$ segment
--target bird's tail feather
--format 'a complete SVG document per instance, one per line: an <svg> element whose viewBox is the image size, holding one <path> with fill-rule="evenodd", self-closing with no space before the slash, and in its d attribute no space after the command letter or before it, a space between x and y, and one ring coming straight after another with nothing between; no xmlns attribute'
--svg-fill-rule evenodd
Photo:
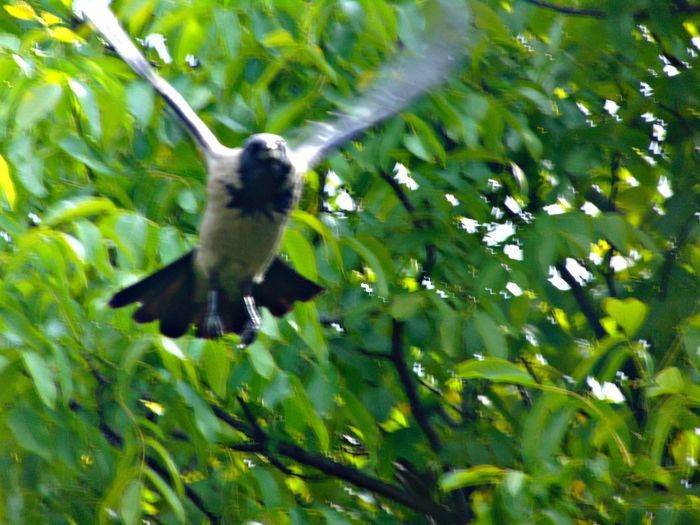
<svg viewBox="0 0 700 525"><path fill-rule="evenodd" d="M143 323L160 320L160 329L163 334L172 337L179 337L186 332L202 305L196 302L195 293L195 276L193 264L194 251L191 251L175 261L134 284L116 293L110 301L109 306L116 308L137 302L142 304L134 313L133 317L136 322Z"/></svg>
<svg viewBox="0 0 700 525"><path fill-rule="evenodd" d="M267 270L263 281L254 287L253 294L257 306L264 306L275 316L280 317L291 311L294 301L307 301L324 291L323 287L302 276L276 256Z"/></svg>
<svg viewBox="0 0 700 525"><path fill-rule="evenodd" d="M142 304L134 313L133 317L136 322L143 323L159 320L161 334L175 338L184 335L193 323L196 328L196 336L204 338L212 337L207 328L207 313L206 302L198 300L196 289L196 276L193 264L194 250L177 260L140 281L120 291L113 296L109 304L116 308L137 302ZM308 301L323 291L322 287L300 275L277 257L268 269L262 282L254 286L253 293L257 306L263 306L269 309L272 314L279 317L290 311L295 301ZM223 290L220 290L219 307L219 314L224 332L242 333L248 321L248 314L242 297L228 298Z"/></svg>

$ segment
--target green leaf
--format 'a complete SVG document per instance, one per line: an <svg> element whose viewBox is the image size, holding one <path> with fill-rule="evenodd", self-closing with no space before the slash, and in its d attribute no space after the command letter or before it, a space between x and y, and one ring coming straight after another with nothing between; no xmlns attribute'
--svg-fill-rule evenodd
<svg viewBox="0 0 700 525"><path fill-rule="evenodd" d="M125 525L137 525L140 521L142 513L142 494L144 488L142 482L138 480L132 480L129 484L123 494L120 506L120 515Z"/></svg>
<svg viewBox="0 0 700 525"><path fill-rule="evenodd" d="M686 382L681 371L675 367L667 367L658 373L654 379L654 385L647 388L647 395L651 397L670 394L682 395L686 393Z"/></svg>
<svg viewBox="0 0 700 525"><path fill-rule="evenodd" d="M48 226L52 227L67 222L72 222L79 218L90 217L112 212L116 210L115 206L110 200L100 197L82 197L72 200L64 200L59 202L54 206L48 209L44 217L44 223Z"/></svg>
<svg viewBox="0 0 700 525"><path fill-rule="evenodd" d="M139 80L130 84L126 88L126 99L129 112L134 116L139 126L143 128L147 127L152 117L155 104L155 93L151 86L148 82Z"/></svg>
<svg viewBox="0 0 700 525"><path fill-rule="evenodd" d="M214 414L211 408L197 393L189 384L182 382L178 382L177 387L180 394L185 401L194 411L194 417L197 428L208 442L215 442L220 429L219 421Z"/></svg>
<svg viewBox="0 0 700 525"><path fill-rule="evenodd" d="M16 118L16 125L21 130L25 130L33 127L36 123L45 118L53 111L61 98L62 94L62 89L60 85L54 84L36 84L26 91L21 100L17 109Z"/></svg>
<svg viewBox="0 0 700 525"><path fill-rule="evenodd" d="M208 384L219 398L225 398L227 385L231 363L226 351L219 345L212 341L206 341L204 345L203 365Z"/></svg>
<svg viewBox="0 0 700 525"><path fill-rule="evenodd" d="M151 468L145 467L144 472L156 489L163 497L174 512L179 522L186 523L187 520L184 505L182 501L167 483L154 471Z"/></svg>
<svg viewBox="0 0 700 525"><path fill-rule="evenodd" d="M152 450L156 452L162 464L164 464L171 478L176 490L176 492L179 498L183 498L185 495L184 486L179 473L177 465L174 459L161 443L154 439L147 438L145 442Z"/></svg>
<svg viewBox="0 0 700 525"><path fill-rule="evenodd" d="M26 350L22 354L23 359L26 368L33 381L40 398L45 405L50 408L54 408L57 396L57 389L54 380L54 374L45 359L39 354L35 352Z"/></svg>
<svg viewBox="0 0 700 525"><path fill-rule="evenodd" d="M603 307L607 314L611 316L624 331L628 338L632 337L636 334L643 324L649 309L647 305L638 299L632 298L621 300L614 298L606 298L603 302Z"/></svg>
<svg viewBox="0 0 700 525"><path fill-rule="evenodd" d="M334 257L334 262L342 271L343 265L343 261L338 241L336 237L325 224L322 223L318 218L303 210L297 208L292 211L291 216L292 220L303 224L314 230L316 234L320 235L326 246L330 247L332 253Z"/></svg>
<svg viewBox="0 0 700 525"><path fill-rule="evenodd" d="M508 355L508 348L506 339L501 330L491 316L481 311L474 312L474 320L477 331L485 345L487 353L493 357L506 358Z"/></svg>
<svg viewBox="0 0 700 525"><path fill-rule="evenodd" d="M626 247L628 239L628 225L620 214L616 213L605 213L598 217L598 230L600 231L600 235L609 240L618 250L622 250Z"/></svg>
<svg viewBox="0 0 700 525"><path fill-rule="evenodd" d="M54 449L52 445L52 438L47 425L45 421L40 418L35 411L27 407L20 407L10 411L7 416L7 422L11 431L21 447L26 450L35 454L47 461L51 461Z"/></svg>
<svg viewBox="0 0 700 525"><path fill-rule="evenodd" d="M100 138L102 130L101 129L100 110L96 99L91 89L84 83L74 79L70 79L68 83L72 91L77 99L84 114L85 120L93 133L94 138Z"/></svg>
<svg viewBox="0 0 700 525"><path fill-rule="evenodd" d="M415 115L411 114L406 114L404 118L409 125L414 129L415 133L424 149L429 149L431 153L429 157L435 156L442 162L444 163L446 158L446 152L444 147L432 128L424 121Z"/></svg>
<svg viewBox="0 0 700 525"><path fill-rule="evenodd" d="M6 49L15 53L19 51L21 44L21 40L16 36L9 33L0 33L0 49Z"/></svg>
<svg viewBox="0 0 700 525"><path fill-rule="evenodd" d="M375 283L378 295L382 297L388 297L389 293L388 276L384 268L390 264L386 261L388 254L385 248L380 248L375 240L363 236L359 238L347 237L343 238L343 242L361 256L374 273L377 278Z"/></svg>
<svg viewBox="0 0 700 525"><path fill-rule="evenodd" d="M113 174L112 170L100 160L96 158L94 153L88 146L83 139L75 135L71 134L61 138L57 144L69 155L73 158L89 167L100 174L109 175Z"/></svg>
<svg viewBox="0 0 700 525"><path fill-rule="evenodd" d="M318 279L318 274L315 255L311 243L299 232L291 228L287 228L284 234L283 243L283 250L288 253L294 267L303 276L314 281Z"/></svg>
<svg viewBox="0 0 700 525"><path fill-rule="evenodd" d="M206 37L205 31L196 16L190 16L185 20L184 27L181 28L182 33L178 42L176 59L177 63L182 64L186 63L187 55L196 55L200 49Z"/></svg>
<svg viewBox="0 0 700 525"><path fill-rule="evenodd" d="M392 299L390 310L392 317L399 320L408 320L422 310L425 297L419 293L411 293L409 294L403 294L395 295Z"/></svg>
<svg viewBox="0 0 700 525"><path fill-rule="evenodd" d="M282 134L286 131L305 113L308 108L309 102L309 97L301 97L301 98L280 104L268 115L265 129L270 133Z"/></svg>
<svg viewBox="0 0 700 525"><path fill-rule="evenodd" d="M297 431L303 431L307 425L310 426L319 442L319 447L323 452L329 450L330 440L330 435L323 421L315 409L304 387L296 378L292 377L292 385L293 395L285 400L284 407L287 420L288 428Z"/></svg>
<svg viewBox="0 0 700 525"><path fill-rule="evenodd" d="M278 484L275 478L268 470L260 468L256 468L253 472L258 483L262 499L268 509L273 509L280 506L282 503L282 498Z"/></svg>
<svg viewBox="0 0 700 525"><path fill-rule="evenodd" d="M449 492L466 487L496 483L500 481L507 471L499 467L491 465L479 465L466 469L455 470L442 475L439 481L440 486L443 491Z"/></svg>
<svg viewBox="0 0 700 525"><path fill-rule="evenodd" d="M529 374L529 373L516 365L503 359L492 357L487 357L482 359L473 359L460 363L456 368L456 374L463 379L484 379L499 383L511 383L526 386L537 386L536 382Z"/></svg>
<svg viewBox="0 0 700 525"><path fill-rule="evenodd" d="M266 379L271 378L276 368L276 365L273 357L265 346L260 341L256 341L247 347L246 352L256 372Z"/></svg>
<svg viewBox="0 0 700 525"><path fill-rule="evenodd" d="M36 146L33 142L30 134L21 134L14 138L9 147L8 156L12 162L16 169L17 179L28 192L37 197L46 197L47 191L43 183L44 162L40 157L36 155Z"/></svg>

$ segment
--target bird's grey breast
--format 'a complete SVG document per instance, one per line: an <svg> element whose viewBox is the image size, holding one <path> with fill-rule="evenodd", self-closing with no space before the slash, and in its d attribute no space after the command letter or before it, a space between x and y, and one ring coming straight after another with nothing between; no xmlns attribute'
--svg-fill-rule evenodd
<svg viewBox="0 0 700 525"><path fill-rule="evenodd" d="M196 265L206 278L215 275L221 280L221 284L232 293L238 288L241 282L249 281L261 276L274 258L287 217L298 199L300 188L299 178L287 161L285 152L282 147L271 143L271 135L263 134L264 139L256 139L255 135L240 149L232 150L232 155L208 159L209 180L207 189L208 201L200 230L200 247L198 251Z"/></svg>

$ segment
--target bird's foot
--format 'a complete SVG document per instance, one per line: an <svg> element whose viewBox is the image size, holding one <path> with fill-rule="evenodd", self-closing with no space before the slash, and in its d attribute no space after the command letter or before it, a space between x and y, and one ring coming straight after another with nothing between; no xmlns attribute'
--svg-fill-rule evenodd
<svg viewBox="0 0 700 525"><path fill-rule="evenodd" d="M254 297L252 295L252 287L245 287L244 303L248 316L248 320L241 335L239 346L240 348L244 348L253 342L256 338L261 325L261 317L256 305Z"/></svg>
<svg viewBox="0 0 700 525"><path fill-rule="evenodd" d="M207 305L204 322L204 330L207 338L218 338L224 336L224 327L219 312L219 289L213 288L209 290L207 298Z"/></svg>

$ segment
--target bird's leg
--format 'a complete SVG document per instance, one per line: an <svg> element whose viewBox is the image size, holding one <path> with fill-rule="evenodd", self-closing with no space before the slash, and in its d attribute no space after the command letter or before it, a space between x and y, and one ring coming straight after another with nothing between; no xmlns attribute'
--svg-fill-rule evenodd
<svg viewBox="0 0 700 525"><path fill-rule="evenodd" d="M243 347L247 346L254 341L261 326L261 317L253 296L252 290L253 286L252 283L246 283L242 288L244 303L248 317L248 320L241 335L241 338L239 346Z"/></svg>
<svg viewBox="0 0 700 525"><path fill-rule="evenodd" d="M206 338L218 338L224 336L224 329L222 320L220 314L220 290L217 275L212 275L209 280L209 288L207 296L207 302L204 322Z"/></svg>

